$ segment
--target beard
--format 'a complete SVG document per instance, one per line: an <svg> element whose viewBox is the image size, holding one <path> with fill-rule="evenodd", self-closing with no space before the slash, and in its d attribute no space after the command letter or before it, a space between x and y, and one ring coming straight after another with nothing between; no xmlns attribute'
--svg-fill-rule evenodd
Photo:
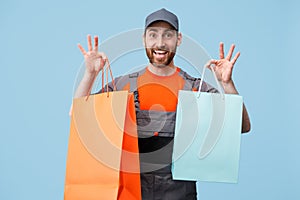
<svg viewBox="0 0 300 200"><path fill-rule="evenodd" d="M169 65L172 61L176 53L176 48L172 51L160 49L149 48L145 48L146 52L148 58L150 63L154 66L156 67L163 68ZM156 52L163 52L165 53L161 53L159 57L155 56L160 54Z"/></svg>

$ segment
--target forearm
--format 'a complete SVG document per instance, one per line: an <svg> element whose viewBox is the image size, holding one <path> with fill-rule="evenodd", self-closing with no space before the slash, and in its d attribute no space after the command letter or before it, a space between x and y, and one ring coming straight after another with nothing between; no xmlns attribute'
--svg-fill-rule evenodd
<svg viewBox="0 0 300 200"><path fill-rule="evenodd" d="M245 104L243 104L243 108L242 121L242 133L245 133L250 131L251 127L250 119L246 108ZM223 88L225 93L228 94L238 94L238 92L233 82L234 81L231 81L227 83L226 84L222 83Z"/></svg>
<svg viewBox="0 0 300 200"><path fill-rule="evenodd" d="M85 73L81 81L78 86L74 95L74 98L78 98L80 97L87 96L90 90L90 88L91 88L96 75L96 73L92 74L92 73L85 72Z"/></svg>
<svg viewBox="0 0 300 200"><path fill-rule="evenodd" d="M250 120L245 104L243 104L243 109L242 124L242 133L246 133L250 131L251 129L251 125Z"/></svg>
<svg viewBox="0 0 300 200"><path fill-rule="evenodd" d="M74 95L74 98L77 98L87 96L89 92L91 87L92 87L93 82L96 75L97 74L92 74L85 72L85 73L81 81L78 86ZM72 114L72 109L73 105L72 104L69 112L69 116L73 115Z"/></svg>

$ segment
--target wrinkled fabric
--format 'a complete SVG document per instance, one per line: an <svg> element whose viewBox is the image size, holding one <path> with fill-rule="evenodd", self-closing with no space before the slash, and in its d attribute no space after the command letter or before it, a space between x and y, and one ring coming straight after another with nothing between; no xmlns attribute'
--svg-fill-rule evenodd
<svg viewBox="0 0 300 200"><path fill-rule="evenodd" d="M196 186L196 182L192 181L183 181L173 180L170 170L170 167L165 167L169 169L164 172L165 168L154 172L142 173L141 175L142 197L143 200L197 200Z"/></svg>

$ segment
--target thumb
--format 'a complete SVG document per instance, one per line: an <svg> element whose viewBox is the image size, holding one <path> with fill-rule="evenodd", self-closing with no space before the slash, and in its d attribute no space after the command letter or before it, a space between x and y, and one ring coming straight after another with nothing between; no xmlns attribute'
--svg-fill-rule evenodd
<svg viewBox="0 0 300 200"><path fill-rule="evenodd" d="M95 65L95 71L98 72L103 69L104 66L106 62L105 59L104 60L101 56L97 61Z"/></svg>
<svg viewBox="0 0 300 200"><path fill-rule="evenodd" d="M217 63L219 61L212 59L208 61L205 65L205 67L211 70L212 70L212 66L213 68Z"/></svg>

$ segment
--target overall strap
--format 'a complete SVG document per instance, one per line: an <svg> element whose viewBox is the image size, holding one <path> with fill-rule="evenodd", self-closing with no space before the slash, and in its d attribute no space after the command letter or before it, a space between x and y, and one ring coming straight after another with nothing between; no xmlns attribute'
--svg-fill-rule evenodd
<svg viewBox="0 0 300 200"><path fill-rule="evenodd" d="M143 74L145 73L146 69L147 68L145 68L137 72L135 72L133 73L128 75L129 79L130 87L130 92L134 92L137 91L137 78Z"/></svg>
<svg viewBox="0 0 300 200"><path fill-rule="evenodd" d="M139 75L139 72L134 72L136 73L129 74L130 91L131 92L133 92L137 90L137 79Z"/></svg>
<svg viewBox="0 0 300 200"><path fill-rule="evenodd" d="M130 87L130 92L133 92L134 96L134 101L136 110L139 110L140 106L139 104L139 100L137 88L138 87L137 85L137 81L138 77L145 73L146 69L145 67L144 69L140 70L140 71L129 74L128 76Z"/></svg>

